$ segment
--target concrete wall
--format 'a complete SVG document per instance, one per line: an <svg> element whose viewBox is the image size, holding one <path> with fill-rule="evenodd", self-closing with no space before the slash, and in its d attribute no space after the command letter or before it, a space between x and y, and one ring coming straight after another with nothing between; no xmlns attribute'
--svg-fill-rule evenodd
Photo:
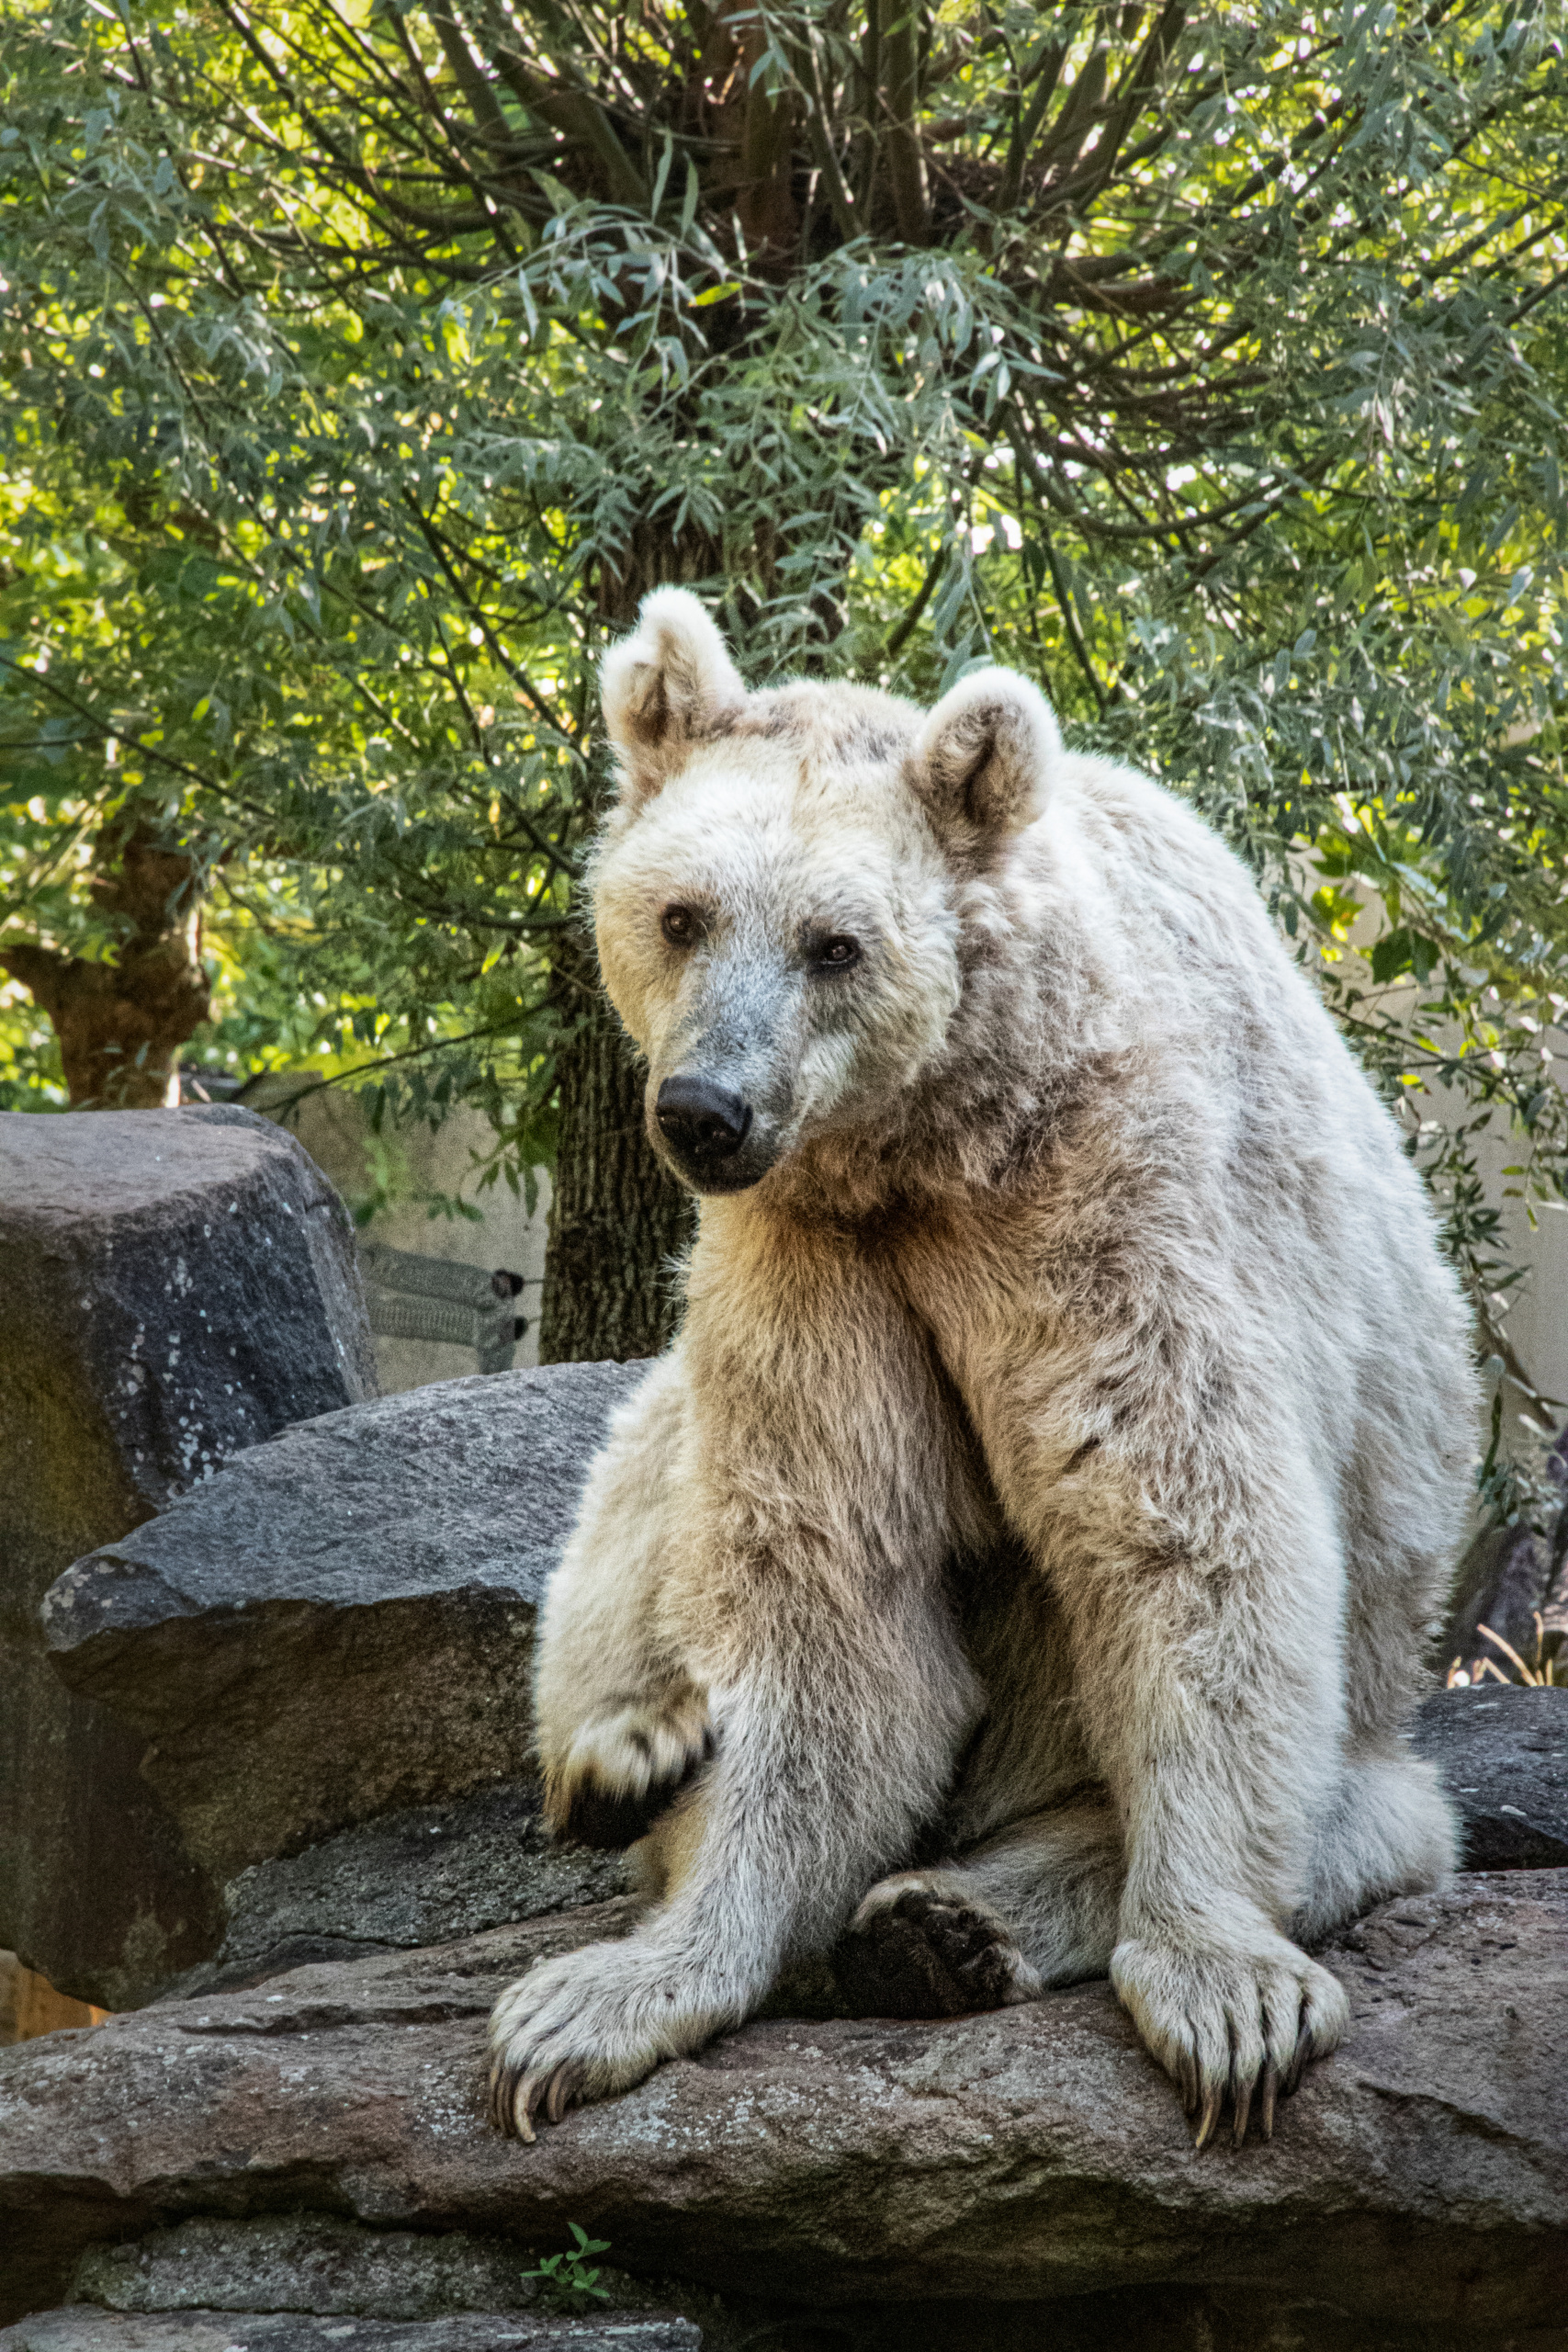
<svg viewBox="0 0 1568 2352"><path fill-rule="evenodd" d="M376 1136L356 1098L327 1088L296 1101L269 1103L247 1091L246 1102L289 1125L354 1211L383 1191L389 1196L360 1229L364 1239L493 1272L503 1267L525 1277L516 1306L530 1325L513 1359L517 1369L537 1363L537 1327L549 1194L548 1178L540 1170L537 1208L533 1217L503 1180L481 1193L475 1189L476 1165L493 1145L493 1131L482 1114L459 1108L436 1131L418 1123ZM376 1336L375 1348L383 1394L396 1393L477 1371L473 1351L443 1343ZM435 1193L460 1197L479 1213L479 1220L432 1213L428 1198Z"/></svg>

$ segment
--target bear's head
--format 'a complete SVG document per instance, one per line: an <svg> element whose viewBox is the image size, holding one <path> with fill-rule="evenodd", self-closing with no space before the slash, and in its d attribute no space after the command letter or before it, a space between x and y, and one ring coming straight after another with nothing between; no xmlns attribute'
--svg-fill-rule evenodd
<svg viewBox="0 0 1568 2352"><path fill-rule="evenodd" d="M592 883L600 959L612 1001L649 1060L646 1120L655 1150L701 1193L740 1192L818 1135L881 1127L942 1051L963 987L961 935L964 890L996 870L1044 807L1062 747L1052 711L1027 680L995 668L964 678L928 716L894 697L848 684L803 683L749 695L713 620L690 593L666 588L646 598L635 633L609 651L603 667L604 707L621 789L594 855Z"/></svg>

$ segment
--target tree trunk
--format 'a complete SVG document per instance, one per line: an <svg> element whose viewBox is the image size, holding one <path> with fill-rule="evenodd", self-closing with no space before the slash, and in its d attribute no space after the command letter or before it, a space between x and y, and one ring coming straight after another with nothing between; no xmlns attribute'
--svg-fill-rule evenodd
<svg viewBox="0 0 1568 2352"><path fill-rule="evenodd" d="M669 1344L679 1321L681 1297L676 1262L695 1231L695 1203L657 1159L647 1139L643 1110L643 1071L603 990L591 937L569 929L550 957L564 1012L579 1009L581 1018L558 1056L558 1139L539 1329L539 1362L631 1360L659 1353ZM596 580L600 615L617 632L632 626L644 594L671 581L711 580L725 570L719 541L694 527L676 541L644 516L633 523L618 565L602 558Z"/></svg>
<svg viewBox="0 0 1568 2352"><path fill-rule="evenodd" d="M590 1007L559 1058L558 1157L552 1197L539 1336L539 1361L629 1360L658 1353L669 1343L678 1321L680 1298L673 1261L691 1238L694 1204L655 1157L643 1126L643 1075L615 1016L602 997L592 945L572 939L555 957L558 983Z"/></svg>
<svg viewBox="0 0 1568 2352"><path fill-rule="evenodd" d="M71 1105L79 1108L172 1108L178 1103L178 1049L210 1014L210 991L199 952L200 890L197 863L187 853L164 848L146 826L132 820L100 840L114 866L92 885L93 895L105 912L129 920L129 932L112 963L69 956L29 943L0 951L0 967L28 989L56 1031Z"/></svg>

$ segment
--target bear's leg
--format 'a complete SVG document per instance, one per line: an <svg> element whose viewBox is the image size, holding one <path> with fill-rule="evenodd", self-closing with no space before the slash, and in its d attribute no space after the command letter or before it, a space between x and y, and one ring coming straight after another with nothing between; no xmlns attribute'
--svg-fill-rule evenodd
<svg viewBox="0 0 1568 2352"><path fill-rule="evenodd" d="M1432 1890L1458 1866L1458 1838L1453 1815L1433 1766L1407 1752L1346 1762L1334 1800L1316 1826L1306 1898L1292 1922L1292 1933L1302 1944L1314 1944L1382 1901Z"/></svg>
<svg viewBox="0 0 1568 2352"><path fill-rule="evenodd" d="M1078 1711L1094 1765L1125 1826L1126 1867L1110 1976L1151 2053L1178 2085L1203 2146L1228 2102L1239 2146L1255 2106L1265 2135L1271 2132L1276 2098L1342 2040L1350 2016L1344 1988L1286 1932L1310 1893L1315 1825L1334 1809L1346 1743L1341 1657L1346 1568L1333 1512L1299 1473L1305 1449L1287 1425L1267 1430L1267 1449L1244 1420L1217 1414L1201 1382L1184 1375L1167 1387L1164 1369L1148 1412L1038 1497L1036 1555L1050 1576L1072 1638Z"/></svg>
<svg viewBox="0 0 1568 2352"><path fill-rule="evenodd" d="M692 1687L708 1694L716 1741L711 1761L682 1802L669 1897L629 1937L541 1962L502 1994L491 2018L491 2112L501 2126L531 2139L535 2119L630 2086L663 2059L693 2050L758 2005L787 1960L831 1946L861 1893L939 1811L979 1708L979 1691L954 1623L944 1573L954 1546L956 1482L968 1474L925 1338L852 1238L790 1233L786 1252L771 1237L738 1313L729 1288L704 1281L711 1214L705 1210L683 1343L694 1358L688 1398L697 1441L681 1445L681 1544L670 1545L655 1622ZM720 1236L738 1251L752 1228L715 1219Z"/></svg>
<svg viewBox="0 0 1568 2352"><path fill-rule="evenodd" d="M1037 1814L989 1839L962 1860L963 1873L1011 1924L1021 1949L1043 1984L1060 1984L1107 1973L1115 1942L1125 1862L1121 1827L1112 1806L1107 1800L1077 1803Z"/></svg>
<svg viewBox="0 0 1568 2352"><path fill-rule="evenodd" d="M541 1615L535 1702L547 1816L558 1832L593 1847L623 1848L640 1838L712 1751L706 1697L686 1674L658 1633L658 1597L670 1560L689 1541L678 1514L679 1458L685 1420L685 1373L678 1347L657 1365L615 1420L607 1445L592 1467L579 1523L547 1592Z"/></svg>
<svg viewBox="0 0 1568 2352"><path fill-rule="evenodd" d="M539 1962L502 1995L491 2018L491 2116L501 2127L530 2140L539 2115L557 2121L567 2107L629 2088L662 2060L693 2050L741 2019L762 1999L786 1959L831 1946L858 1889L909 1841L918 1823L935 1810L976 1704L974 1689L935 1575L927 1592L906 1594L874 1644L845 1640L808 1664L797 1656L790 1626L751 1622L743 1653L714 1679L716 1747L703 1777L678 1803L674 1856L663 1837L671 1892L630 1937ZM795 1593L803 1623L818 1622L836 1596Z"/></svg>
<svg viewBox="0 0 1568 2352"><path fill-rule="evenodd" d="M1046 1986L1107 1973L1115 1942L1124 1866L1121 1830L1108 1801L1049 1808L1010 1826L968 1853L933 1868L895 1873L873 1888L859 1908L837 1963L853 1999L878 2014L943 2014L1010 2005L1037 1996ZM939 2008L908 2007L909 2001L946 1994Z"/></svg>

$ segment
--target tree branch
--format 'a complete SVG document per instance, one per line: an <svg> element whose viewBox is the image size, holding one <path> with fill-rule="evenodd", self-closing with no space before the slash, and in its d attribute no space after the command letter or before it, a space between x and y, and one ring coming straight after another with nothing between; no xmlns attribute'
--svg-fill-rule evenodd
<svg viewBox="0 0 1568 2352"><path fill-rule="evenodd" d="M886 146L889 175L900 235L911 245L926 245L931 231L929 184L918 122L919 94L914 0L873 0L882 23L881 49L886 73Z"/></svg>
<svg viewBox="0 0 1568 2352"><path fill-rule="evenodd" d="M589 90L568 82L562 74L549 80L515 48L497 44L491 62L524 106L552 127L585 146L604 170L611 199L645 215L649 209L651 190L622 143L609 119Z"/></svg>

